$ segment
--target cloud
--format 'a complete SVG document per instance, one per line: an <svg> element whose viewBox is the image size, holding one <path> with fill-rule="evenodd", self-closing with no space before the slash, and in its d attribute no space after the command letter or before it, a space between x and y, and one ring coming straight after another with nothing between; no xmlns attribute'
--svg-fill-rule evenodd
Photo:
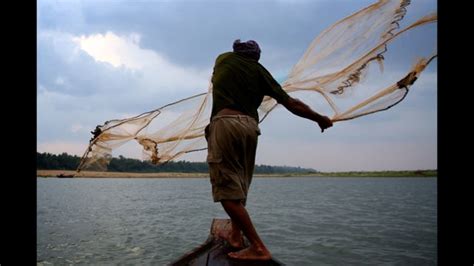
<svg viewBox="0 0 474 266"><path fill-rule="evenodd" d="M256 39L262 47L262 64L281 82L315 37L324 29L338 20L373 2L368 1L248 1L243 3L235 1L140 1L132 3L125 1L64 1L42 0L38 2L37 58L38 79L37 83L38 149L61 152L83 152L91 136L90 131L107 120L133 116L169 103L207 90L214 60L219 53L230 50L233 40L240 38L244 40ZM417 160L423 165L423 157L436 163L436 95L436 61L422 75L403 102L388 111L337 124L322 135L315 123L292 115L282 108L272 113L262 125L263 134L258 157L261 163L309 166L318 169L373 167L410 165ZM395 61L410 58L437 36L434 26L407 37L411 42L402 41L390 48ZM407 19L430 9L436 9L436 1L414 1L408 8ZM386 65L386 74L402 73L406 68L397 69L394 64L392 69ZM139 149L124 147L123 153L139 156ZM311 106L318 111L324 102L315 97ZM394 150L393 157L379 155L385 150ZM201 154L190 157L203 162L205 156ZM340 160L342 153L358 158ZM293 156L280 156L281 149L289 152ZM357 150L367 153L368 160L357 154ZM400 51L407 51L416 47L398 58ZM315 155L322 160L311 160Z"/></svg>
<svg viewBox="0 0 474 266"><path fill-rule="evenodd" d="M77 124L73 124L71 127L71 132L75 133L81 131L85 129L83 125L79 124L75 123Z"/></svg>
<svg viewBox="0 0 474 266"><path fill-rule="evenodd" d="M107 32L105 35L97 34L86 36L73 37L72 40L78 44L80 48L86 52L96 60L98 61L110 63L115 67L123 66L133 69L141 69L147 60L142 60L154 53L150 50L141 50L139 46L140 36L139 34L133 33L128 36L120 37L111 32Z"/></svg>
<svg viewBox="0 0 474 266"><path fill-rule="evenodd" d="M196 93L207 91L208 81L211 70L198 70L180 66L169 61L157 52L139 48L139 35L118 36L111 32L105 35L78 36L59 31L39 31L38 36L38 84L37 97L38 119L38 139L42 141L54 139L75 140L82 139L87 143L90 137L89 131L108 120L134 116ZM101 57L102 48L112 46L110 55L120 55L121 65L114 65L109 62L107 56ZM81 46L81 42L99 42L98 49L94 50L94 44L87 47L85 52ZM67 136L63 132L72 132Z"/></svg>
<svg viewBox="0 0 474 266"><path fill-rule="evenodd" d="M74 37L73 39L80 47L96 60L109 63L115 67L122 67L140 71L139 88L146 92L153 92L158 86L161 91L166 90L174 91L178 89L182 90L182 93L202 92L206 91L211 71L210 69L195 69L174 64L162 55L157 52L147 49L141 49L140 44L141 36L136 33L132 33L127 36L118 36L112 32L108 32L104 35L100 34L95 34L88 36L84 36Z"/></svg>

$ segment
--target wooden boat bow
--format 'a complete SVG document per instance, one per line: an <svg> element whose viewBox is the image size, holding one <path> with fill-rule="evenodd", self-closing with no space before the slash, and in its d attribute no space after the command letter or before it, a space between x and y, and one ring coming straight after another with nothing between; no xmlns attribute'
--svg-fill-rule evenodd
<svg viewBox="0 0 474 266"><path fill-rule="evenodd" d="M219 238L218 236L219 232L231 231L231 223L230 219L220 219L214 218L211 225L210 233L206 241L198 247L188 252L170 264L170 266L239 266L243 265L256 266L262 266L285 265L273 258L268 261L240 261L229 258L227 254L232 251L236 251L231 247L230 247L226 241Z"/></svg>

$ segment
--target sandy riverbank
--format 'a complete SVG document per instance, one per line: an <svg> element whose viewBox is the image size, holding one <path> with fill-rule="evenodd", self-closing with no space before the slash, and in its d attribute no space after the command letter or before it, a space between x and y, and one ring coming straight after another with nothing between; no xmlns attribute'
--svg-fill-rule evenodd
<svg viewBox="0 0 474 266"><path fill-rule="evenodd" d="M141 173L119 172L82 171L78 174L72 170L37 170L37 177L56 177L60 174L67 175L74 175L74 177L89 178L194 178L198 177L205 178L209 178L209 173L178 173L174 172L162 173ZM409 171L386 171L364 172L338 172L316 173L280 174L254 174L254 177L334 177L437 177L437 170L431 170L415 171L411 170Z"/></svg>
<svg viewBox="0 0 474 266"><path fill-rule="evenodd" d="M72 170L37 170L37 177L56 177L60 174L67 175L74 175L74 177L83 178L194 178L198 177L205 178L209 178L209 173L178 173L174 172L152 173L141 173L119 172L110 172L88 171L82 171L78 174ZM299 176L294 174L254 174L254 177L280 177ZM312 176L317 176L313 174Z"/></svg>

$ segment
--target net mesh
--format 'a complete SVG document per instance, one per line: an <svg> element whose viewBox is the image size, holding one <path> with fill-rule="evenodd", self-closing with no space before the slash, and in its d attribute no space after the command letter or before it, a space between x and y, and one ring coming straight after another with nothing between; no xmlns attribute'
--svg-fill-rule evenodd
<svg viewBox="0 0 474 266"><path fill-rule="evenodd" d="M319 111L327 106L333 122L347 120L388 109L400 102L406 97L410 87L436 55L435 53L416 59L415 63L398 76L389 78L388 84L380 85L378 81L383 75L384 66L390 58L396 58L400 56L388 57L390 45L400 39L409 46L411 39L402 37L425 25L437 22L437 14L431 14L420 18L409 26L401 29L400 22L405 15L410 1L381 0L335 23L315 38L301 58L289 73L287 79L282 84L282 88L293 97L303 92L319 95L314 102L315 97L305 98L304 102ZM157 109L126 119L110 120L96 127L93 136L77 170L105 170L112 157L112 151L130 141L136 141L142 148L144 159L149 160L156 164L166 163L186 153L207 149L203 131L209 120L212 104L212 83L206 92L168 104ZM260 123L278 106L275 100L266 96L259 109Z"/></svg>

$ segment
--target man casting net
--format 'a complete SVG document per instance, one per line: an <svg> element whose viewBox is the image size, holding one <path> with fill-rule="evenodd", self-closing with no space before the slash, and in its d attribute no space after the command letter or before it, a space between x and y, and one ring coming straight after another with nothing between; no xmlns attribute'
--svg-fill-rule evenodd
<svg viewBox="0 0 474 266"><path fill-rule="evenodd" d="M408 52L404 70L395 76L386 77L383 66L390 66L394 60L399 65L399 56L391 56L391 47L401 42L408 47L416 45L407 35L421 28L437 22L437 14L431 14L421 17L413 23L405 27L400 27L400 23L406 14L410 1L397 1L381 0L335 23L316 37L298 62L294 66L281 86L290 96L304 97L306 103L312 107L317 106L321 109L327 108L324 113L331 113L331 121L335 122L347 120L389 109L404 99L412 86L423 71L436 55L434 47L425 47L428 52L410 57ZM126 143L132 141L136 142L143 151L144 158L156 164L164 163L177 158L187 153L206 149L207 145L204 136L204 130L209 121L212 104L212 82L206 92L183 99L131 118L111 120L96 127L93 136L77 170L105 170L114 150ZM263 122L266 118L278 105L274 99L265 96L258 110L259 123ZM385 83L378 82L385 79Z"/></svg>

